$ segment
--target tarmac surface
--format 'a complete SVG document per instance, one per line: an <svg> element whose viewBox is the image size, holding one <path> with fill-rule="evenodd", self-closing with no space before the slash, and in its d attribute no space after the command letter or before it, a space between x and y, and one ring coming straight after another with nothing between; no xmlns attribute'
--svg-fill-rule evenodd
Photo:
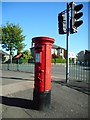
<svg viewBox="0 0 90 120"><path fill-rule="evenodd" d="M0 113L1 117L4 118L89 118L89 107L88 102L90 94L90 89L88 88L88 84L80 82L75 82L65 83L65 80L61 78L60 79L54 78L57 76L52 76L52 81L51 83L52 87L51 92L51 104L50 108L45 111L41 111L33 109L32 105L33 101L33 97L34 79L34 74L30 73L21 72L7 71L2 71L2 80L0 80L0 88L3 88L1 89L0 90L0 107L2 107L2 111Z"/></svg>

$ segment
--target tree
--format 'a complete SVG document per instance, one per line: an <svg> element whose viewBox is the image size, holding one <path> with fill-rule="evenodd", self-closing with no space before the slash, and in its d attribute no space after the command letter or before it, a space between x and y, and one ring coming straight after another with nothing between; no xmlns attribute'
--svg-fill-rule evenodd
<svg viewBox="0 0 90 120"><path fill-rule="evenodd" d="M24 49L25 45L23 42L22 44L18 44L17 53L18 54L20 54L23 49Z"/></svg>
<svg viewBox="0 0 90 120"><path fill-rule="evenodd" d="M5 49L7 50L5 51L10 51L10 63L12 63L12 55L13 51L17 50L19 52L19 54L24 47L25 45L26 44L22 43L25 39L25 37L26 36L22 35L23 30L22 29L19 25L20 24L15 24L17 25L8 22L7 24L6 22L6 26L2 26L2 48Z"/></svg>
<svg viewBox="0 0 90 120"><path fill-rule="evenodd" d="M30 59L31 58L31 54L29 50L25 50L23 53L23 58L26 59Z"/></svg>
<svg viewBox="0 0 90 120"><path fill-rule="evenodd" d="M31 52L28 50L24 50L26 51L22 52L22 57L20 59L21 62L24 63L28 62L28 60L32 58Z"/></svg>

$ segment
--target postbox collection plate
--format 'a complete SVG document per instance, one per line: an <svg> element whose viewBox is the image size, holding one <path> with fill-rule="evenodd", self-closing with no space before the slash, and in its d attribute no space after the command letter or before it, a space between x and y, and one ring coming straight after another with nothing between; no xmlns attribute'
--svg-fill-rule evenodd
<svg viewBox="0 0 90 120"><path fill-rule="evenodd" d="M36 53L36 58L35 56L36 60L36 63L40 62L40 53Z"/></svg>

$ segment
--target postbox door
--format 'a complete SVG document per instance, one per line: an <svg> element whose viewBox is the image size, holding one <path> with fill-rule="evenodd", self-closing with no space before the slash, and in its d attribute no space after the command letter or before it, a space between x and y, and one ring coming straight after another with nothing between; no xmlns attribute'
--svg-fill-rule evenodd
<svg viewBox="0 0 90 120"><path fill-rule="evenodd" d="M45 89L44 87L45 91L47 91L51 90L51 68L50 70L51 66L51 45L50 44L46 44L45 48L44 57L45 58L44 61L45 65L44 63L45 67L44 66L45 70L45 73L44 71L45 76L45 80L44 83L45 81L44 85Z"/></svg>
<svg viewBox="0 0 90 120"><path fill-rule="evenodd" d="M37 49L35 55L35 82L34 86L35 84L35 89L36 89L42 92L44 91L44 65L42 64L44 64L42 60L44 59L42 59L43 57L43 51L44 47L41 47L41 49Z"/></svg>
<svg viewBox="0 0 90 120"><path fill-rule="evenodd" d="M47 91L49 91L51 88L51 68L50 70L51 66L51 45L42 45L42 49L38 49L36 50L35 61L35 88L40 91L42 92Z"/></svg>

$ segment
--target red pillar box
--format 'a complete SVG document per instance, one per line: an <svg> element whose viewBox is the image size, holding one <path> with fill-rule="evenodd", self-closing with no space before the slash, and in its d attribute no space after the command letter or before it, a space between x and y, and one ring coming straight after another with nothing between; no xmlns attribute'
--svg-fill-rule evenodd
<svg viewBox="0 0 90 120"><path fill-rule="evenodd" d="M34 107L37 109L42 110L43 110L48 107L50 106L51 96L51 52L52 44L54 43L54 39L53 38L45 37L36 37L32 39L32 42L35 43L35 69L34 85L33 98Z"/></svg>

